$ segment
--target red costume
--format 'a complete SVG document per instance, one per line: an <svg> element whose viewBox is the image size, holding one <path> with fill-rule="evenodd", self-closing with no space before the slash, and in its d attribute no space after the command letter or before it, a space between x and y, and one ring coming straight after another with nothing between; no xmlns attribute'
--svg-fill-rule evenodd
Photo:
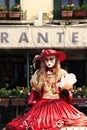
<svg viewBox="0 0 87 130"><path fill-rule="evenodd" d="M76 80L73 74L68 74L65 70L61 69L59 62L63 61L66 57L64 53L53 50L43 50L41 55L39 55L34 58L34 62L39 59L42 63L41 69L36 71L34 75L31 80L32 90L30 98L28 104L34 104L32 108L27 112L22 115L22 114L17 117L12 121L7 124L6 129L7 130L62 130L69 127L69 130L86 130L87 128L87 116L85 115L74 107L72 106L69 93L68 94L67 96L61 95L61 92L63 92L63 90L67 90L67 92L71 92L72 86L73 83L77 81ZM54 60L53 57L49 57L51 56L55 56L56 57L56 61L54 66L51 68L46 67L45 65L46 61L48 65L48 60ZM57 63L58 65L58 66L56 65ZM66 80L67 78L68 80L68 81ZM47 57L48 59L45 58ZM57 72L58 69L58 74ZM83 129L78 129L81 128ZM44 66L43 64L44 62ZM55 69L56 67L56 71Z"/></svg>

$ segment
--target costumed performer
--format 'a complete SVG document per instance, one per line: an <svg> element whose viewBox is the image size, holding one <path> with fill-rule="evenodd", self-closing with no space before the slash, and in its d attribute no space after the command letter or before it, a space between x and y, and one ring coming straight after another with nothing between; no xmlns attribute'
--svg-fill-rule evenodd
<svg viewBox="0 0 87 130"><path fill-rule="evenodd" d="M34 63L38 60L42 61L41 62L41 66L40 69L36 70L36 71L32 77L31 81L30 81L32 88L32 90L28 104L33 104L32 108L28 111L23 114L20 115L14 119L6 125L6 130L69 130L87 130L87 116L83 113L76 109L71 103L71 99L72 97L71 92L73 88L73 85L77 82L76 77L73 73L69 73L65 70L61 68L60 62L63 62L66 58L66 56L64 52L53 50L47 49L49 50L42 50L42 52L41 54L34 57ZM67 92L66 96L62 93L66 93Z"/></svg>

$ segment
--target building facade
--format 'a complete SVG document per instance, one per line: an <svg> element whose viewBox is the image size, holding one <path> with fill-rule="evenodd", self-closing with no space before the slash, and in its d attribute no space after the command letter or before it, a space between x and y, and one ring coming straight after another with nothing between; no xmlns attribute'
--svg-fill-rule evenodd
<svg viewBox="0 0 87 130"><path fill-rule="evenodd" d="M87 3L87 0L82 0L84 1L77 0L75 3L75 0L66 2L63 0L50 0L46 1L40 0L41 1L31 0L4 0L0 0L0 5L6 6L6 11L2 12L0 12L0 16L2 16L0 19L0 88L5 87L9 88L10 89L16 86L25 86L23 87L29 86L29 82L32 74L34 70L32 66L33 57L37 54L40 53L42 49L46 49L50 48L52 49L61 50L65 52L67 56L67 60L63 63L62 62L62 67L66 69L67 71L71 73L75 73L78 81L76 84L78 86L87 85L87 40L86 36L87 32L86 15L85 17L81 17L75 18L75 16L64 18L62 18L61 13L61 8L63 4L66 4L69 2L73 3L80 6ZM21 9L18 14L18 10L12 12L11 7L15 5L15 3L18 9L19 5L21 6ZM13 14L16 13L16 15Z"/></svg>

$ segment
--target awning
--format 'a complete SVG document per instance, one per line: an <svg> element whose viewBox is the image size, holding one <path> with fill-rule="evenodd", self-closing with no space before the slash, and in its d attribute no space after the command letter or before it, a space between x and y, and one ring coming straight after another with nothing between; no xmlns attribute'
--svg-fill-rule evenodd
<svg viewBox="0 0 87 130"><path fill-rule="evenodd" d="M0 28L0 49L17 49L15 48L20 49L41 48L74 48L86 48L87 46L87 24L81 24L83 25L78 24L80 25L66 25L46 26L41 26L35 27L37 26L23 25L7 25L9 26L1 25Z"/></svg>

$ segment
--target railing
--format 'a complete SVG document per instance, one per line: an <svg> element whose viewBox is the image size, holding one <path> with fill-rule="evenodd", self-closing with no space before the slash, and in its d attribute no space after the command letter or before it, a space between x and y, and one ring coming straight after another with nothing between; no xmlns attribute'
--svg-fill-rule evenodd
<svg viewBox="0 0 87 130"><path fill-rule="evenodd" d="M66 17L62 16L62 11L55 10L54 12L53 10L53 19L56 20L62 20L71 19L71 20L75 19L73 20L77 19L75 20L80 19L87 19L87 11L84 11L85 15L82 13L80 16L80 12L79 15L75 15L79 12L78 11L73 11L73 15L70 17L69 18L68 13L67 11Z"/></svg>
<svg viewBox="0 0 87 130"><path fill-rule="evenodd" d="M9 122L16 117L21 113L24 112L25 106L26 108L27 100L29 99L23 98L9 97L11 98L1 98L0 101L0 121L1 125L3 123L8 123ZM87 98L73 98L73 104L71 104L75 106L73 107L75 107L82 112L87 115Z"/></svg>
<svg viewBox="0 0 87 130"><path fill-rule="evenodd" d="M79 105L87 105L87 98L83 98L79 97L81 98L73 98L73 104L76 105L74 104Z"/></svg>
<svg viewBox="0 0 87 130"><path fill-rule="evenodd" d="M27 103L27 99L25 98L18 98L14 97L11 97L7 98L0 98L0 124L4 123L8 123L9 122L14 118L18 116L19 114L23 112L25 108Z"/></svg>
<svg viewBox="0 0 87 130"><path fill-rule="evenodd" d="M3 11L0 11L0 20L26 20L27 16L27 11L15 12L10 12L12 11L7 12Z"/></svg>

